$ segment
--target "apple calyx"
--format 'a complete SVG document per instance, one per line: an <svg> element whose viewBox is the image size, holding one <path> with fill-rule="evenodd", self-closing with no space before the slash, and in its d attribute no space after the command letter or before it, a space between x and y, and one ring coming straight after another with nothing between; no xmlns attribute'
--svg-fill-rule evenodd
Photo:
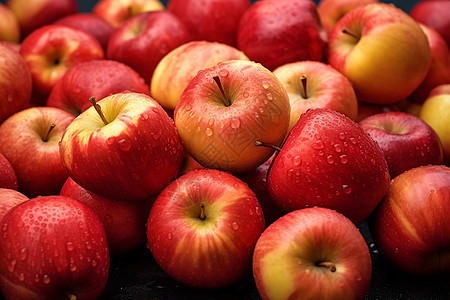
<svg viewBox="0 0 450 300"><path fill-rule="evenodd" d="M304 99L308 99L307 86L307 77L305 74L301 76L300 79L302 87L302 95L301 95Z"/></svg>
<svg viewBox="0 0 450 300"><path fill-rule="evenodd" d="M336 272L336 267L332 262L322 261L317 263L316 262L316 266L323 267L328 269L332 272Z"/></svg>
<svg viewBox="0 0 450 300"><path fill-rule="evenodd" d="M105 125L108 125L109 123L106 119L101 109L101 106L96 102L96 98L94 97L90 97L89 100L91 104L92 104L96 111L99 115Z"/></svg>
<svg viewBox="0 0 450 300"><path fill-rule="evenodd" d="M217 85L223 97L223 102L226 107L230 106L231 105L231 101L227 98L223 89L223 87L220 80L219 76L215 75L217 76L213 76L213 78Z"/></svg>
<svg viewBox="0 0 450 300"><path fill-rule="evenodd" d="M200 203L200 213L199 217L201 220L205 220L206 219L205 210L204 203Z"/></svg>
<svg viewBox="0 0 450 300"><path fill-rule="evenodd" d="M274 145L265 143L261 141L257 140L254 143L255 146L261 146L271 148L277 151L281 151L281 147Z"/></svg>
<svg viewBox="0 0 450 300"><path fill-rule="evenodd" d="M356 39L357 40L361 39L359 38L361 37L356 34L350 31L345 28L343 28L341 32L350 36Z"/></svg>
<svg viewBox="0 0 450 300"><path fill-rule="evenodd" d="M50 134L53 129L54 129L56 125L53 123L51 123L46 133L42 139L43 142L47 142L49 139Z"/></svg>

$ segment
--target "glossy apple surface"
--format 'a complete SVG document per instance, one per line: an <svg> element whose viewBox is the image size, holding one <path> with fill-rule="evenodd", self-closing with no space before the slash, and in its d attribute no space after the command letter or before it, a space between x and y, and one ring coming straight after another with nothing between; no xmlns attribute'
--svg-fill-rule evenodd
<svg viewBox="0 0 450 300"><path fill-rule="evenodd" d="M17 205L28 200L30 199L25 195L21 193L16 190L8 188L1 188L0 186L0 220L5 216L8 211Z"/></svg>
<svg viewBox="0 0 450 300"><path fill-rule="evenodd" d="M0 41L5 41L18 43L21 39L21 30L20 25L18 20L10 8L4 4L0 2Z"/></svg>
<svg viewBox="0 0 450 300"><path fill-rule="evenodd" d="M18 181L16 173L13 167L6 157L1 153L0 154L0 188L10 189L17 190L18 188Z"/></svg>

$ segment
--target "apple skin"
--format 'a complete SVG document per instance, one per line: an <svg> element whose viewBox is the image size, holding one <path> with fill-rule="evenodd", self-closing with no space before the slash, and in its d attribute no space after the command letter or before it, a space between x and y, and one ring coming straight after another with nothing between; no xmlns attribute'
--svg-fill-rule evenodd
<svg viewBox="0 0 450 300"><path fill-rule="evenodd" d="M190 41L190 34L187 28L178 17L166 10L161 11L154 11L142 13L131 17L114 30L110 37L107 48L106 54L107 58L122 62L135 69L149 84L152 77L154 70L161 59L169 52L177 47Z"/></svg>
<svg viewBox="0 0 450 300"><path fill-rule="evenodd" d="M18 181L16 173L13 167L6 157L0 152L0 188L18 190Z"/></svg>
<svg viewBox="0 0 450 300"><path fill-rule="evenodd" d="M318 61L297 61L299 62L288 63L276 68L273 73L283 84L288 94L291 107L290 122L289 131L294 126L303 113L312 108L329 108L347 115L351 119L356 120L358 113L358 100L351 84L347 78L329 65ZM301 76L306 76L305 82L302 82Z"/></svg>
<svg viewBox="0 0 450 300"><path fill-rule="evenodd" d="M419 117L429 125L430 125L440 138L442 144L444 155L444 160L445 164L450 166L450 84L445 84L436 87L432 90L423 104L419 113Z"/></svg>
<svg viewBox="0 0 450 300"><path fill-rule="evenodd" d="M158 103L146 94L129 92L124 92L111 95L97 102L101 109L108 123L106 126L93 106L79 115L66 129L60 143L60 154L62 163L71 178L84 188L98 195L115 200L130 201L143 201L160 192L176 175L179 170L183 157L183 145L172 120Z"/></svg>
<svg viewBox="0 0 450 300"><path fill-rule="evenodd" d="M56 1L46 0L7 0L5 4L9 7L16 17L21 27L21 37L24 38L29 35L33 31L44 26L50 24L56 20L67 15L73 14L78 12L78 5L76 0L60 0Z"/></svg>
<svg viewBox="0 0 450 300"><path fill-rule="evenodd" d="M287 63L303 60L322 60L326 43L326 34L321 25L315 3L309 0L280 0L276 1L258 1L253 3L244 13L241 17L237 33L237 48L244 52L248 56L250 60L258 62L270 70Z"/></svg>
<svg viewBox="0 0 450 300"><path fill-rule="evenodd" d="M44 107L32 107L16 113L3 122L0 126L0 152L6 157L13 167L16 173L18 180L19 188L18 190L29 197L34 197L40 195L58 194L61 188L68 176L60 161L58 144L65 129L73 121L74 116L58 108ZM50 130L52 124L56 126Z"/></svg>
<svg viewBox="0 0 450 300"><path fill-rule="evenodd" d="M249 60L247 56L241 51L231 46L218 42L196 41L192 41L175 48L163 57L156 67L151 80L150 87L152 97L162 105L169 112L174 110L182 93L188 84L200 70L211 67L220 62L231 60Z"/></svg>
<svg viewBox="0 0 450 300"><path fill-rule="evenodd" d="M148 247L156 261L167 274L184 285L204 289L217 289L225 287L237 282L250 273L252 253L256 242L265 227L264 217L259 203L253 191L243 182L236 177L226 172L212 169L203 169L189 172L172 182L159 194L151 209L147 224ZM201 219L200 215L202 202L204 206L205 219Z"/></svg>
<svg viewBox="0 0 450 300"><path fill-rule="evenodd" d="M371 234L378 249L383 256L395 266L403 271L419 275L428 275L440 273L447 273L450 267L449 253L450 249L450 225L448 221L448 213L450 209L450 168L442 165L430 165L413 168L403 173L392 180L389 191L386 196L371 216L369 220L369 226Z"/></svg>
<svg viewBox="0 0 450 300"><path fill-rule="evenodd" d="M79 63L90 60L99 59L104 59L104 52L100 44L94 37L83 30L68 26L55 24L51 24L39 28L34 31L23 40L19 53L23 56L30 70L33 83L33 92L36 96L36 102L45 104L47 98L57 81L61 79L67 70Z"/></svg>
<svg viewBox="0 0 450 300"><path fill-rule="evenodd" d="M4 4L0 2L0 41L5 41L17 43L21 41L21 31L19 22L14 14L10 8Z"/></svg>
<svg viewBox="0 0 450 300"><path fill-rule="evenodd" d="M23 57L17 52L13 50L8 46L2 43L0 45L0 124L11 115L23 109L28 108L32 93L32 80L30 71Z"/></svg>
<svg viewBox="0 0 450 300"><path fill-rule="evenodd" d="M229 171L235 173L245 172L257 167L271 156L274 152L273 148L255 146L256 140L273 145L280 145L287 133L289 122L290 108L288 96L282 84L273 73L258 63L242 60L232 60L220 63L215 66L201 70L189 83L180 98L174 113L174 121L186 150L196 160L205 167ZM230 101L230 105L226 104L217 83L213 79L214 75L218 77L224 92L225 98Z"/></svg>
<svg viewBox="0 0 450 300"><path fill-rule="evenodd" d="M240 19L244 12L250 7L251 3L249 0L212 0L203 2L196 0L172 0L168 2L167 9L178 17L186 26L191 35L192 40L202 40L227 44L234 47L236 46L236 41L237 31Z"/></svg>
<svg viewBox="0 0 450 300"><path fill-rule="evenodd" d="M328 63L348 78L353 85L359 101L380 104L390 104L404 99L409 95L419 86L426 76L431 60L430 48L425 34L418 24L405 12L391 4L376 3L357 7L342 17L334 27L329 36L327 59ZM350 34L342 32L346 29Z"/></svg>
<svg viewBox="0 0 450 300"><path fill-rule="evenodd" d="M112 200L95 194L85 189L79 185L69 177L61 189L60 195L73 198L87 205L98 215L104 226L107 237L110 255L116 257L130 252L145 244L147 240L145 227L152 203L154 200L152 197L149 201L135 202L131 202Z"/></svg>
<svg viewBox="0 0 450 300"><path fill-rule="evenodd" d="M0 186L0 220L4 217L9 210L23 202L24 202L30 199L25 195L21 193L16 190L8 188L1 188Z"/></svg>
<svg viewBox="0 0 450 300"><path fill-rule="evenodd" d="M50 107L56 107L69 112L76 116L93 105L89 101L90 97L101 99L115 93L126 91L149 94L149 87L141 76L132 68L122 63L112 60L104 59L102 60L92 60L80 63L69 69L55 85L50 94L47 100L46 105Z"/></svg>
<svg viewBox="0 0 450 300"><path fill-rule="evenodd" d="M343 214L356 224L363 222L372 212L386 193L389 186L390 177L386 160L381 149L371 137L354 121L342 114L332 110L316 108L308 110L299 120L291 131L282 148L275 158L268 172L267 179L268 190L272 198L286 211L291 211L307 207L318 206L334 209Z"/></svg>
<svg viewBox="0 0 450 300"><path fill-rule="evenodd" d="M347 218L334 210L318 207L312 207L293 211L283 216L268 227L262 234L256 244L253 257L253 274L257 288L263 300L288 299L353 299L357 300L364 298L370 287L372 271L372 263L368 247L363 237L356 226ZM335 271L319 264L326 262L335 267Z"/></svg>
<svg viewBox="0 0 450 300"><path fill-rule="evenodd" d="M387 112L373 115L359 122L359 124L377 143L383 151L388 165L391 179L406 171L415 167L431 164L443 164L443 149L439 138L435 131L425 122L418 117L404 112Z"/></svg>
<svg viewBox="0 0 450 300"><path fill-rule="evenodd" d="M110 263L105 231L101 222L93 211L83 203L69 197L53 195L30 199L9 210L2 220L1 226L3 229L0 241L0 288L5 299L55 299L63 297L69 299L70 295L79 299L96 299L100 297L108 279Z"/></svg>

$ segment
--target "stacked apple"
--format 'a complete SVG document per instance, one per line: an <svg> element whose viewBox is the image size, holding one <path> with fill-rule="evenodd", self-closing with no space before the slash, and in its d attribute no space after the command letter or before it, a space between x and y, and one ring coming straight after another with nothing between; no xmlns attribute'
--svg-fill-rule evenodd
<svg viewBox="0 0 450 300"><path fill-rule="evenodd" d="M107 283L110 259L146 246L163 271L181 284L200 289L221 289L252 276L262 299L363 299L371 287L372 263L369 248L358 227L366 221L379 251L396 267L415 274L434 274L450 270L450 237L446 220L450 191L450 114L450 52L442 29L429 22L419 23L422 10L445 6L449 1L428 1L411 14L375 0L320 1L318 7L312 0L237 0L181 1L99 0L90 13L79 13L75 0L31 1L25 11L23 0L8 0L0 9L0 85L0 288L4 298L99 298Z"/></svg>

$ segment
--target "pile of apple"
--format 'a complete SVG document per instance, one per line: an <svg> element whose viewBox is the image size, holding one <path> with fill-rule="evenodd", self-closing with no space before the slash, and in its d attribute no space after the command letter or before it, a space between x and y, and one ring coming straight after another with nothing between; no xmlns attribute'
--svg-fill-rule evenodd
<svg viewBox="0 0 450 300"><path fill-rule="evenodd" d="M146 245L161 269L181 284L200 289L221 289L236 283L251 273L262 299L363 299L371 286L372 264L369 249L358 227L367 221L377 249L396 268L417 275L448 274L450 270L450 56L450 1L422 1L410 13L376 0L321 0L318 5L309 0L208 0L170 0L167 5L157 0L99 0L90 13L80 13L75 0L8 0L0 6L0 236L0 292L7 299L96 299L101 297L108 280L110 260Z"/></svg>

